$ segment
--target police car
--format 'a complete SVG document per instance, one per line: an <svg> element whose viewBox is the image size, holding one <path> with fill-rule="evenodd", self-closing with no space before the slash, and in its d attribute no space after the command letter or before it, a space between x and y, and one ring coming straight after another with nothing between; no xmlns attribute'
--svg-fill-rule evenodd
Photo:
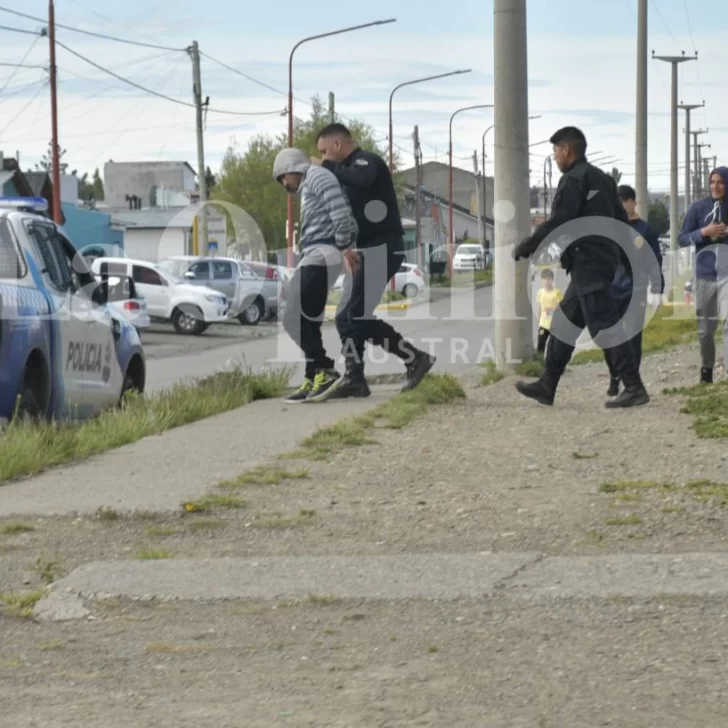
<svg viewBox="0 0 728 728"><path fill-rule="evenodd" d="M132 390L143 392L145 384L145 357L137 331L108 302L108 283L97 281L62 229L46 217L47 203L43 198L0 198L0 420L9 420L15 412L41 418L65 419L70 417L82 419L118 404L125 393Z"/></svg>

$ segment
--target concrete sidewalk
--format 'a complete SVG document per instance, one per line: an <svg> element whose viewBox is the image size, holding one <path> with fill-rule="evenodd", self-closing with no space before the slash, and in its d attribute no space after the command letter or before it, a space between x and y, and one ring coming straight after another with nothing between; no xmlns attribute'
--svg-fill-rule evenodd
<svg viewBox="0 0 728 728"><path fill-rule="evenodd" d="M232 411L163 433L75 464L51 470L37 476L0 487L0 518L19 515L45 516L94 513L101 507L110 507L120 512L139 511L171 512L179 509L182 501L200 497L218 482L228 479L293 449L316 429L366 412L395 395L402 386L388 385L373 388L372 396L366 399L337 401L319 404L288 405L280 400L262 400Z"/></svg>
<svg viewBox="0 0 728 728"><path fill-rule="evenodd" d="M617 554L576 557L549 557L536 553L507 553L413 554L372 556L284 557L148 561L100 561L84 565L56 583L54 601L67 595L93 598L97 596L145 599L213 601L227 599L274 600L309 598L391 600L420 599L453 600L499 596L518 600L572 598L650 598L681 595L711 597L728 595L728 553L655 554Z"/></svg>

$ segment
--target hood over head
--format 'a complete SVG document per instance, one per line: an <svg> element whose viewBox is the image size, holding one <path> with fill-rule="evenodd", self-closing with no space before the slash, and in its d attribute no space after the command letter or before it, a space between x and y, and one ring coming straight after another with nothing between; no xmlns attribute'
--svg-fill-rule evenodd
<svg viewBox="0 0 728 728"><path fill-rule="evenodd" d="M273 178L279 182L281 177L286 174L296 173L304 175L310 166L310 160L304 152L296 148L287 148L280 151L276 156L273 167Z"/></svg>
<svg viewBox="0 0 728 728"><path fill-rule="evenodd" d="M709 180L716 173L720 175L723 180L726 191L728 194L728 167L724 166L719 166L710 172ZM724 195L724 202L726 199L726 195Z"/></svg>

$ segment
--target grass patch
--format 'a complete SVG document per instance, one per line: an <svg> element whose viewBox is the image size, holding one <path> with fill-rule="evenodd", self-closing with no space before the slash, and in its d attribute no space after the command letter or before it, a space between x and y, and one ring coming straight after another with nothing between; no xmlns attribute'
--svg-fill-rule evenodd
<svg viewBox="0 0 728 728"><path fill-rule="evenodd" d="M2 612L5 616L29 618L32 617L35 605L46 595L46 589L41 589L26 593L4 593L0 592L0 602L3 606Z"/></svg>
<svg viewBox="0 0 728 728"><path fill-rule="evenodd" d="M149 549L142 549L136 553L136 558L142 560L159 560L172 558L173 554L167 550Z"/></svg>
<svg viewBox="0 0 728 728"><path fill-rule="evenodd" d="M223 528L227 525L225 521L209 518L199 518L191 521L189 525L194 530L213 530Z"/></svg>
<svg viewBox="0 0 728 728"><path fill-rule="evenodd" d="M95 516L98 520L103 521L109 522L116 521L120 520L121 516L119 512L112 508L102 506L97 509Z"/></svg>
<svg viewBox="0 0 728 728"><path fill-rule="evenodd" d="M466 396L457 379L451 375L439 374L427 375L416 389L398 395L364 415L344 420L336 424L318 429L313 435L303 441L299 450L284 456L291 459L325 460L330 454L349 448L378 443L371 435L372 430L378 427L389 429L401 429L423 414L432 405L444 404Z"/></svg>
<svg viewBox="0 0 728 728"><path fill-rule="evenodd" d="M309 475L309 471L303 468L298 468L294 470L289 470L284 468L272 466L260 466L252 469L230 480L224 481L217 486L224 489L235 489L250 485L276 485L286 480L308 479Z"/></svg>
<svg viewBox="0 0 728 728"><path fill-rule="evenodd" d="M182 505L186 513L192 513L207 512L220 509L241 509L247 507L247 502L241 498L231 495L210 493L195 501L186 502Z"/></svg>
<svg viewBox="0 0 728 728"><path fill-rule="evenodd" d="M56 580L60 573L60 566L57 562L44 560L41 556L36 560L34 568L41 580L46 584L51 584Z"/></svg>
<svg viewBox="0 0 728 728"><path fill-rule="evenodd" d="M0 526L0 534L5 535L13 535L23 533L32 532L36 529L31 525L19 522L10 522Z"/></svg>
<svg viewBox="0 0 728 728"><path fill-rule="evenodd" d="M618 493L632 490L647 489L655 489L659 488L668 489L671 487L666 484L662 484L655 481L627 480L621 480L613 482L602 483L599 488L600 493Z"/></svg>
<svg viewBox="0 0 728 728"><path fill-rule="evenodd" d="M728 381L725 380L711 385L700 384L689 387L668 389L664 390L664 394L679 395L687 398L682 409L682 413L692 415L693 419L693 429L698 437L706 439L719 439L728 438Z"/></svg>
<svg viewBox="0 0 728 728"><path fill-rule="evenodd" d="M581 453L576 451L572 453L572 458L576 460L581 460L594 459L598 457L600 453Z"/></svg>
<svg viewBox="0 0 728 728"><path fill-rule="evenodd" d="M342 600L338 597L317 595L315 594L309 594L309 602L314 605L319 606L328 606L341 604Z"/></svg>
<svg viewBox="0 0 728 728"><path fill-rule="evenodd" d="M430 281L431 287L442 288L446 288L450 287L459 288L471 286L478 284L493 284L493 268L492 266L484 270L461 272L455 272L453 276L452 280L446 275Z"/></svg>
<svg viewBox="0 0 728 728"><path fill-rule="evenodd" d="M658 490L662 492L679 492L706 502L714 498L720 499L721 505L728 505L728 483L720 483L708 480L695 480L687 483L681 487L671 483L660 483L653 481L619 481L612 483L602 483L599 489L601 493L615 494L618 500L639 500L641 496L633 491L646 490ZM680 507L667 506L663 509L663 513L671 513L679 511Z"/></svg>
<svg viewBox="0 0 728 728"><path fill-rule="evenodd" d="M0 482L37 473L52 467L83 459L208 417L235 409L256 400L281 396L292 372L288 369L257 375L238 368L231 371L221 372L191 384L180 384L167 391L150 397L130 396L121 408L109 410L86 422L48 423L33 424L26 421L13 421L5 430L0 440Z"/></svg>
<svg viewBox="0 0 728 728"><path fill-rule="evenodd" d="M643 331L643 337L642 348L645 355L673 348L679 345L695 341L697 336L697 324L694 314L691 309L676 308L669 304L663 304ZM599 362L603 362L603 353L600 348L576 352L569 363L576 365Z"/></svg>
<svg viewBox="0 0 728 728"><path fill-rule="evenodd" d="M56 651L64 648L64 643L60 640L52 640L54 641L43 642L38 645L38 649L42 651Z"/></svg>
<svg viewBox="0 0 728 728"><path fill-rule="evenodd" d="M151 536L159 536L164 537L171 536L177 533L176 529L172 527L162 526L151 526L146 529L147 534Z"/></svg>
<svg viewBox="0 0 728 728"><path fill-rule="evenodd" d="M486 371L481 380L481 385L486 386L499 382L505 377L504 373L498 370L495 362L491 360L484 362L483 365Z"/></svg>
<svg viewBox="0 0 728 728"><path fill-rule="evenodd" d="M528 377L539 378L543 374L545 365L543 357L538 356L532 360L524 361L517 365L516 370L515 370L518 375Z"/></svg>
<svg viewBox="0 0 728 728"><path fill-rule="evenodd" d="M635 515L630 515L628 516L611 518L606 520L606 525L611 526L623 526L638 525L643 523L642 519Z"/></svg>
<svg viewBox="0 0 728 728"><path fill-rule="evenodd" d="M315 516L316 512L312 509L300 509L298 515L291 517L281 517L264 520L260 524L261 527L274 530L281 529L292 529L310 522Z"/></svg>

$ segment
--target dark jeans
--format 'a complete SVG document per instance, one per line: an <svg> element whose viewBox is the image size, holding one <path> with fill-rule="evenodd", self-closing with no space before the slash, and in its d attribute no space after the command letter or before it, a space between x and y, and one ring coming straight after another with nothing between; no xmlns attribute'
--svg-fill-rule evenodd
<svg viewBox="0 0 728 728"><path fill-rule="evenodd" d="M539 354L544 354L546 347L546 345L550 335L549 329L539 328L538 333L537 346L537 350Z"/></svg>
<svg viewBox="0 0 728 728"><path fill-rule="evenodd" d="M367 248L360 256L360 266L356 274L345 278L342 300L336 316L336 326L342 342L344 358L357 364L363 364L364 349L367 340L404 360L411 356L402 349L403 338L390 324L375 317L374 312L388 284L400 268L404 260L404 252L397 246L388 246L384 244L371 248Z"/></svg>
<svg viewBox="0 0 728 728"><path fill-rule="evenodd" d="M578 290L573 281L568 285L564 297L554 315L551 328L551 336L547 351L545 368L546 374L555 384L563 374L571 358L579 335L587 328L591 336L604 351L604 355L610 370L627 384L637 384L639 380L638 371L629 342L625 341L621 327L614 327L620 320L619 309L608 281L603 284L597 284ZM613 332L605 333L614 326Z"/></svg>
<svg viewBox="0 0 728 728"><path fill-rule="evenodd" d="M628 342L631 348L633 358L637 369L641 367L642 351L642 335L645 323L647 304L647 289L638 289L633 292L637 308L630 316L628 311L632 298L629 296L616 299L619 315L628 334L637 331ZM610 376L614 379L618 378L610 366Z"/></svg>
<svg viewBox="0 0 728 728"><path fill-rule="evenodd" d="M283 327L296 344L300 347L306 359L305 377L312 380L318 370L335 368L335 361L328 356L324 348L321 331L328 294L341 271L341 265L327 264L325 257L314 252L304 256L292 277L287 295L286 308L283 318Z"/></svg>

